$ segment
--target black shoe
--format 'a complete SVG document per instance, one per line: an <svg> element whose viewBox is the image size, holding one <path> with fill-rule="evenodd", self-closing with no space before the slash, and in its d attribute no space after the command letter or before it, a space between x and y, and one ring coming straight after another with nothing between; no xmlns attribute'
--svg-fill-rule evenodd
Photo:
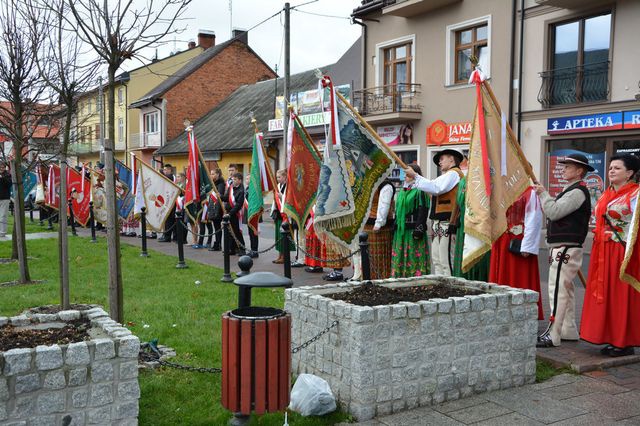
<svg viewBox="0 0 640 426"><path fill-rule="evenodd" d="M163 237L161 237L156 240L159 242L170 242L170 239L167 239Z"/></svg>
<svg viewBox="0 0 640 426"><path fill-rule="evenodd" d="M156 233L154 232L155 233L151 233L150 237L147 237L151 239L156 239L158 238Z"/></svg>
<svg viewBox="0 0 640 426"><path fill-rule="evenodd" d="M551 335L545 334L538 337L536 345L537 348L544 348L555 347L550 336Z"/></svg>
<svg viewBox="0 0 640 426"><path fill-rule="evenodd" d="M252 258L258 258L259 256L258 252L256 251L250 251L248 255Z"/></svg>
<svg viewBox="0 0 640 426"><path fill-rule="evenodd" d="M214 245L208 250L213 251L221 251L221 247L218 245Z"/></svg>
<svg viewBox="0 0 640 426"><path fill-rule="evenodd" d="M618 357L625 356L634 355L634 349L633 347L629 347L621 348L613 347L610 351L608 355L611 357Z"/></svg>
<svg viewBox="0 0 640 426"><path fill-rule="evenodd" d="M127 235L127 236L132 237L136 237L137 235L137 233L132 231L133 232L129 232Z"/></svg>
<svg viewBox="0 0 640 426"><path fill-rule="evenodd" d="M341 272L333 271L323 277L324 280L329 281L343 281L344 279L343 275Z"/></svg>
<svg viewBox="0 0 640 426"><path fill-rule="evenodd" d="M312 267L308 266L303 269L307 272L312 273L319 273L323 272L323 268L321 267Z"/></svg>
<svg viewBox="0 0 640 426"><path fill-rule="evenodd" d="M615 347L611 345L607 345L599 351L603 355L610 355L611 351L616 348Z"/></svg>
<svg viewBox="0 0 640 426"><path fill-rule="evenodd" d="M300 268L305 266L304 263L302 263L297 260L291 263L291 265L292 268Z"/></svg>

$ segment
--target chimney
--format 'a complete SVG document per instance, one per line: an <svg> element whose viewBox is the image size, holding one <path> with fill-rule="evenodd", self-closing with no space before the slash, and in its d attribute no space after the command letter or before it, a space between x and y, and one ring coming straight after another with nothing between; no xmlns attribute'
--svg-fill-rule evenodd
<svg viewBox="0 0 640 426"><path fill-rule="evenodd" d="M214 31L206 30L199 30L198 35L198 45L205 49L205 50L211 47L215 46L215 33Z"/></svg>
<svg viewBox="0 0 640 426"><path fill-rule="evenodd" d="M232 38L240 41L246 44L248 44L248 34L247 30L243 29L234 28L232 31Z"/></svg>
<svg viewBox="0 0 640 426"><path fill-rule="evenodd" d="M192 49L196 47L196 45L195 41L191 40L188 43L188 49Z"/></svg>

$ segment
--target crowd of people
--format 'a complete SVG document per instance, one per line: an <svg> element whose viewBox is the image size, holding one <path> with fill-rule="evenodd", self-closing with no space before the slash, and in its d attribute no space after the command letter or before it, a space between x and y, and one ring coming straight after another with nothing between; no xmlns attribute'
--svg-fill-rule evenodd
<svg viewBox="0 0 640 426"><path fill-rule="evenodd" d="M369 235L370 271L372 279L422 276L430 274L451 275L469 279L497 283L541 292L538 257L544 220L546 216L546 241L549 253L548 290L548 327L538 338L537 347L556 347L567 341L582 339L603 346L602 354L615 357L632 354L634 347L640 344L640 294L630 285L620 279L620 270L639 193L637 177L640 166L640 158L630 154L612 156L608 168L609 186L593 206L584 177L594 169L583 154L571 154L560 161L566 186L554 198L541 184L530 185L507 211L507 230L468 272L461 269L464 234L466 177L460 166L464 159L463 154L455 149L445 149L434 155L434 161L440 171L438 178L428 180L416 163L403 170L404 178L387 179L376 189L364 230ZM230 255L259 256L259 235L248 226L249 244L244 241L243 228L247 220L248 176L244 177L235 164L230 164L225 178L218 167L210 171L214 189L197 219L183 215L191 248L222 251L222 217L226 214L230 215ZM343 269L353 264L353 280L362 280L361 261L358 254L347 256L336 243L319 235L314 226L313 210L304 224L292 223L292 267L303 267L307 273L325 273L322 278L329 281L344 281ZM287 170L277 170L275 198L268 215L274 223L276 255L272 263L284 263L284 247L280 234L281 224L288 218L280 211L287 184ZM593 235L580 328L576 322L574 281L580 273L587 236L591 230ZM0 237L5 233L8 175L0 166ZM183 201L180 197L167 220L159 242L176 242L175 209L184 209ZM165 164L161 172L184 190L186 179L184 172L175 174L171 164ZM135 236L140 224L133 218L122 222L123 235ZM545 319L542 297L538 301L538 319ZM592 215L595 215L595 228L591 228Z"/></svg>

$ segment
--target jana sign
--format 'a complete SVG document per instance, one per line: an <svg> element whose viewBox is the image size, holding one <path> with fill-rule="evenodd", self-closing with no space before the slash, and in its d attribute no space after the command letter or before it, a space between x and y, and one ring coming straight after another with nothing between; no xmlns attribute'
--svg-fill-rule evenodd
<svg viewBox="0 0 640 426"><path fill-rule="evenodd" d="M623 112L614 112L612 113L606 113L580 116L553 118L548 119L548 135L558 134L590 132L608 130L618 130L623 128Z"/></svg>
<svg viewBox="0 0 640 426"><path fill-rule="evenodd" d="M460 144L466 144L470 143L472 130L472 122L461 122L448 124L441 120L437 120L427 129L427 145L435 145L439 146L443 145Z"/></svg>

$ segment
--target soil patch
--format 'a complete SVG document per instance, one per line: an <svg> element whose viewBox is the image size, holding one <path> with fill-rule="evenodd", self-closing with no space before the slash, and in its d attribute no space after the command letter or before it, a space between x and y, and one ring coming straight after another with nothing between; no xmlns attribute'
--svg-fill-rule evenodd
<svg viewBox="0 0 640 426"><path fill-rule="evenodd" d="M24 283L22 283L17 280L14 281L4 282L0 283L0 287L24 286L31 285L41 284L45 283L45 280L34 280Z"/></svg>
<svg viewBox="0 0 640 426"><path fill-rule="evenodd" d="M0 352L18 348L34 348L39 345L67 344L91 339L88 333L90 326L90 321L85 318L70 321L64 326L60 328L34 329L24 329L22 326L17 328L12 325L7 325L0 327Z"/></svg>
<svg viewBox="0 0 640 426"><path fill-rule="evenodd" d="M35 314L56 314L64 309L60 305L48 305L44 306L36 307L29 309L29 312ZM75 310L82 311L91 309L97 306L96 305L80 304L70 304L70 310Z"/></svg>
<svg viewBox="0 0 640 426"><path fill-rule="evenodd" d="M477 290L454 286L447 285L438 283L439 284L403 287L391 288L377 285L367 284L362 285L350 291L328 294L326 296L335 300L342 300L348 303L363 306L371 306L395 304L403 301L414 302L436 298L462 297L468 295L477 295L485 293Z"/></svg>

